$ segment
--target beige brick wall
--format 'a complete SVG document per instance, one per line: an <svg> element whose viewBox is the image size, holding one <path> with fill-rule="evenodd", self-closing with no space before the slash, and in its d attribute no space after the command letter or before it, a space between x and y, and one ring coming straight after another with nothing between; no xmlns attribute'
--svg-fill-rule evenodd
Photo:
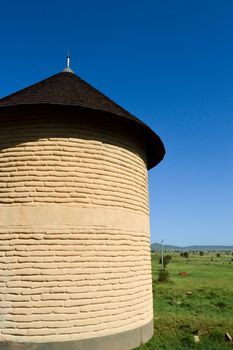
<svg viewBox="0 0 233 350"><path fill-rule="evenodd" d="M0 307L0 340L36 342L74 340L113 334L142 326L152 319L150 248L148 214L147 173L144 153L135 141L123 134L119 136L107 130L100 135L100 130L83 124L71 125L65 122L55 123L36 120L29 123L23 119L12 126L12 121L7 120L0 122Z"/></svg>
<svg viewBox="0 0 233 350"><path fill-rule="evenodd" d="M100 138L100 130L91 129L87 131L85 125L76 129L71 125L59 125L53 124L47 125L46 121L39 123L39 121L16 123L13 129L10 121L1 122L0 137L0 204L64 203L69 204L76 204L80 206L95 207L99 206L118 207L148 213L147 182L147 173L144 161L137 152L144 153L137 149L136 143L132 144L126 139L119 140L119 136L106 131ZM124 147L129 146L135 148L136 154ZM31 136L27 140L27 135Z"/></svg>

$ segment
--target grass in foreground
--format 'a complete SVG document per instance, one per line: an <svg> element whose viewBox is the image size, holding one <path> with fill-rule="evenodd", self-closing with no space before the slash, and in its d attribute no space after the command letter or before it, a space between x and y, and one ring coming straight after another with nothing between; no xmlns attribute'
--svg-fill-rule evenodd
<svg viewBox="0 0 233 350"><path fill-rule="evenodd" d="M170 274L170 282L164 283L158 283L159 265L159 253L152 253L153 288L154 298L154 311L155 333L154 337L146 344L134 350L178 350L185 349L218 350L233 349L233 344L225 341L224 336L225 332L229 332L233 337L233 262L231 253L221 253L219 257L214 253L204 253L203 257L196 253L189 253L189 258L181 257L179 252L172 253L172 259L167 268ZM198 334L200 338L200 343L194 343L193 334ZM188 276L180 276L178 272L186 271Z"/></svg>

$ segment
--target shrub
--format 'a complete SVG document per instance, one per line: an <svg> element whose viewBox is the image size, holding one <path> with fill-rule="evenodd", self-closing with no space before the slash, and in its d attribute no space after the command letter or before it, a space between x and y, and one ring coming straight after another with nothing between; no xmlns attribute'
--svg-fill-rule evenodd
<svg viewBox="0 0 233 350"><path fill-rule="evenodd" d="M181 340L183 346L185 346L185 348L194 348L196 344L195 345L194 339L192 334L187 334L183 336Z"/></svg>
<svg viewBox="0 0 233 350"><path fill-rule="evenodd" d="M161 270L159 271L158 280L160 282L168 282L169 280L169 273L168 271L164 269L165 270Z"/></svg>
<svg viewBox="0 0 233 350"><path fill-rule="evenodd" d="M217 305L215 306L221 309L223 309L228 306L227 305L225 302L221 301L218 302L214 305Z"/></svg>
<svg viewBox="0 0 233 350"><path fill-rule="evenodd" d="M183 252L180 252L180 256L187 258L189 257L189 252L185 252L187 251Z"/></svg>
<svg viewBox="0 0 233 350"><path fill-rule="evenodd" d="M165 267L166 267L170 261L171 261L172 257L171 255L165 255L163 259L164 268ZM162 262L162 259L160 256L159 262L160 266Z"/></svg>
<svg viewBox="0 0 233 350"><path fill-rule="evenodd" d="M199 251L199 255L202 256L204 256L204 251Z"/></svg>
<svg viewBox="0 0 233 350"><path fill-rule="evenodd" d="M221 255L222 254L218 253L215 255L219 258Z"/></svg>
<svg viewBox="0 0 233 350"><path fill-rule="evenodd" d="M211 334L209 336L210 339L216 342L220 342L224 339L223 335L220 331L216 330L213 330Z"/></svg>

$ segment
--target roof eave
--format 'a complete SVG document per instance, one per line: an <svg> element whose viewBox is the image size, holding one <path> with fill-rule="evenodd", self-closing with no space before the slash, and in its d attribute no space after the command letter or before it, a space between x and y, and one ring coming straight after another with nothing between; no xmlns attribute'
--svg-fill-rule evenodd
<svg viewBox="0 0 233 350"><path fill-rule="evenodd" d="M128 124L129 127L133 126L142 132L145 139L145 147L147 155L147 169L150 170L162 161L166 153L164 145L160 138L149 126L142 122L137 118L133 116L134 119L118 114L102 109L86 106L72 104L68 104L48 103L44 102L42 103L35 103L29 104L25 103L0 106L0 118L2 113L4 114L7 113L8 115L17 112L22 112L22 109L29 111L40 108L59 108L59 109L63 107L67 109L76 111L79 110L85 110L112 117L112 118L117 117L121 119L121 123Z"/></svg>

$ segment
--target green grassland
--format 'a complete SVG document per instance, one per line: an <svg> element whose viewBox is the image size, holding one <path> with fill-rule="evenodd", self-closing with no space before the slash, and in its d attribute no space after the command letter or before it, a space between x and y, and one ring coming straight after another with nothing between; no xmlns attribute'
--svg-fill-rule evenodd
<svg viewBox="0 0 233 350"><path fill-rule="evenodd" d="M173 256L166 269L170 272L170 282L158 282L159 267L159 253L152 253L153 286L154 300L154 317L155 333L153 338L146 344L136 350L152 350L156 349L175 350L185 349L218 350L233 349L233 343L225 340L224 335L226 331L233 336L233 256L231 252L220 252L220 257L217 257L217 252L205 252L203 256L200 256L199 252L189 252L189 258L181 257L179 252L164 252ZM198 334L200 339L200 343L194 343L194 334ZM186 277L178 274L182 271L187 272Z"/></svg>

